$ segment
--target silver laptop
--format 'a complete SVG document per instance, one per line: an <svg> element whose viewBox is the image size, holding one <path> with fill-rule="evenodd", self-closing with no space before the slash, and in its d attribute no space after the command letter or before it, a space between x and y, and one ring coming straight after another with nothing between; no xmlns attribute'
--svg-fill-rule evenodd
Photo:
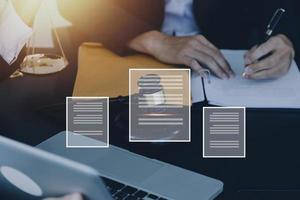
<svg viewBox="0 0 300 200"><path fill-rule="evenodd" d="M138 155L128 151L111 145L106 149L71 149L65 148L65 132L61 132L37 146L42 149L68 159L68 165L64 162L60 164L59 160L53 161L43 154L39 155L39 159L36 158L38 150L31 148L32 160L30 158L30 153L27 151L27 160L20 159L24 152L17 150L6 151L6 155L0 154L0 166L3 165L3 158L9 157L10 164L22 172L24 168L28 176L36 179L40 176L42 171L42 178L37 180L43 181L42 190L47 191L47 195L59 195L78 190L84 194L92 200L101 199L123 199L128 200L135 199L139 200L168 199L178 200L195 199L207 200L214 199L223 190L223 183L217 180L165 163ZM64 173L68 167L73 169L71 165L76 165L78 170L80 166L88 170L74 172L65 176ZM45 173L46 170L40 170L46 166L56 173ZM6 140L0 139L0 147L5 146ZM31 164L29 169L28 165L30 162L36 164ZM52 190L59 187L58 191ZM99 196L94 199L94 195ZM60 160L66 160L61 157ZM54 155L46 153L48 155Z"/></svg>
<svg viewBox="0 0 300 200"><path fill-rule="evenodd" d="M92 168L47 152L0 136L0 199L12 200L40 200L46 197L59 197L69 193L79 192L85 195L90 200L108 200L112 199L102 179L99 178L100 174L96 170Z"/></svg>

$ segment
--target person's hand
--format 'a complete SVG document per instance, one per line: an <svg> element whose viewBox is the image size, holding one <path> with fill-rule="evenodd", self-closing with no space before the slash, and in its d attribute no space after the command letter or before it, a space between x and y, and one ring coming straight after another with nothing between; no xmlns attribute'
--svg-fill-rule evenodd
<svg viewBox="0 0 300 200"><path fill-rule="evenodd" d="M83 200L83 198L79 193L75 193L70 195L69 195L59 198L47 198L43 200Z"/></svg>
<svg viewBox="0 0 300 200"><path fill-rule="evenodd" d="M227 79L235 75L234 74L221 52L202 35L183 37L178 37L168 36L156 31L152 31L139 36L129 43L130 47L136 50L152 55L162 62L173 64L183 64L190 67L194 70L201 73L204 69L208 69L214 73L218 77L223 79Z"/></svg>
<svg viewBox="0 0 300 200"><path fill-rule="evenodd" d="M32 26L37 13L41 5L42 1L43 0L25 0L27 1L21 0L12 0L12 3L18 14L22 19L28 26Z"/></svg>
<svg viewBox="0 0 300 200"><path fill-rule="evenodd" d="M245 71L243 75L246 79L269 79L276 78L280 77L284 75L288 72L295 54L294 50L293 45L289 39L284 35L279 35L272 37L266 42L258 46L254 46L251 50L246 53L244 57L245 65L246 66ZM271 55L259 61L257 60L267 54Z"/></svg>

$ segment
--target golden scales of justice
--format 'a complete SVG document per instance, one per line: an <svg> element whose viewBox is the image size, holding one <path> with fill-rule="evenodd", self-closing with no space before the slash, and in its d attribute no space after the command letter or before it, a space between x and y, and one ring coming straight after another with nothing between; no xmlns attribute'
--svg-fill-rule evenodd
<svg viewBox="0 0 300 200"><path fill-rule="evenodd" d="M61 16L58 10L57 0L42 0L39 10L35 18L33 26L33 33L27 45L26 54L25 58L21 64L19 69L10 76L12 78L23 76L24 74L39 75L43 75L52 74L61 71L66 68L69 63L64 52L63 48L57 29L58 28L71 26L72 24ZM43 53L44 49L54 48L54 44L58 44L58 51L54 53Z"/></svg>

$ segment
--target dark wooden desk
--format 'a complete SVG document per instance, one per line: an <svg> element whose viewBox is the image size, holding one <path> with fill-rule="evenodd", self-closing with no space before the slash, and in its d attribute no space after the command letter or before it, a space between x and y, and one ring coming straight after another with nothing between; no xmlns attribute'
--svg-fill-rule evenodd
<svg viewBox="0 0 300 200"><path fill-rule="evenodd" d="M113 121L116 118L111 114L111 119L113 126L111 126L111 142L116 145L121 146L137 153L177 165L224 181L225 186L224 191L218 199L222 200L226 199L230 200L235 199L251 200L270 199L275 200L290 197L289 199L300 199L300 159L298 159L300 150L300 110L266 110L248 109L246 118L247 128L247 159L202 159L202 106L205 105L200 103L193 106L192 111L192 143L158 144L150 143L138 144L128 143L128 133L126 130L126 122L121 125ZM111 105L111 113L119 112L123 110L124 116L128 116L124 107ZM250 192L255 198L248 196ZM258 191L264 191L262 196ZM250 191L247 194L243 191Z"/></svg>
<svg viewBox="0 0 300 200"><path fill-rule="evenodd" d="M169 144L147 143L137 144L128 142L128 122L125 120L128 115L128 109L126 104L122 104L115 102L110 104L111 143L140 154L180 166L184 168L210 176L222 180L225 184L224 191L218 199L242 199L238 196L240 190L274 190L289 195L294 191L292 199L300 199L300 159L298 159L300 150L300 111L284 110L247 110L247 159L202 159L202 108L203 104L197 104L192 107L192 143L175 143ZM47 78L37 77L26 77L14 80L9 80L0 85L1 94L6 91L6 95L1 95L0 130L4 135L32 145L35 145L58 132L65 129L65 125L64 116L65 112L63 104L60 107L60 111L55 113L60 116L51 117L46 113L35 110L42 106L63 101L66 93L72 93L60 84L64 74L58 74ZM272 200L280 196L273 192ZM13 93L15 87L19 89L17 93Z"/></svg>
<svg viewBox="0 0 300 200"><path fill-rule="evenodd" d="M240 199L247 200L237 196L239 190L269 190L282 191L282 195L290 194L294 197L289 199L300 199L300 192L292 193L292 191L300 191L300 161L299 157L300 147L300 110L247 110L247 159L202 159L202 103L194 105L192 109L192 143L156 144L152 143L134 144L128 142L128 113L128 106L115 101L110 107L111 143L128 149L134 152L161 160L222 180L225 184L224 191L218 199ZM64 105L60 106L57 113L55 112L56 117L51 117L51 111L40 112L43 107L54 104L65 102L65 96L71 96L76 73L77 48L69 48L68 55L71 62L68 68L61 72L53 75L39 77L35 76L25 76L21 78L4 80L0 84L0 134L31 145L36 145L47 138L65 129L64 115L65 115ZM272 198L261 198L264 199L284 199L279 195L272 193ZM120 112L124 115L123 119L118 119Z"/></svg>

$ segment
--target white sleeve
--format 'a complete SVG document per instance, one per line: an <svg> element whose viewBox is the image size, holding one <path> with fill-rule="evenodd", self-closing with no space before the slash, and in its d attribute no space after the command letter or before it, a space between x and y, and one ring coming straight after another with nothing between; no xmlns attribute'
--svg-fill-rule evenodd
<svg viewBox="0 0 300 200"><path fill-rule="evenodd" d="M29 39L32 33L32 29L26 25L18 15L15 10L11 2L9 1L8 1L2 14L1 13L0 22L0 55L7 63L11 65L17 58L20 52L25 45Z"/></svg>

